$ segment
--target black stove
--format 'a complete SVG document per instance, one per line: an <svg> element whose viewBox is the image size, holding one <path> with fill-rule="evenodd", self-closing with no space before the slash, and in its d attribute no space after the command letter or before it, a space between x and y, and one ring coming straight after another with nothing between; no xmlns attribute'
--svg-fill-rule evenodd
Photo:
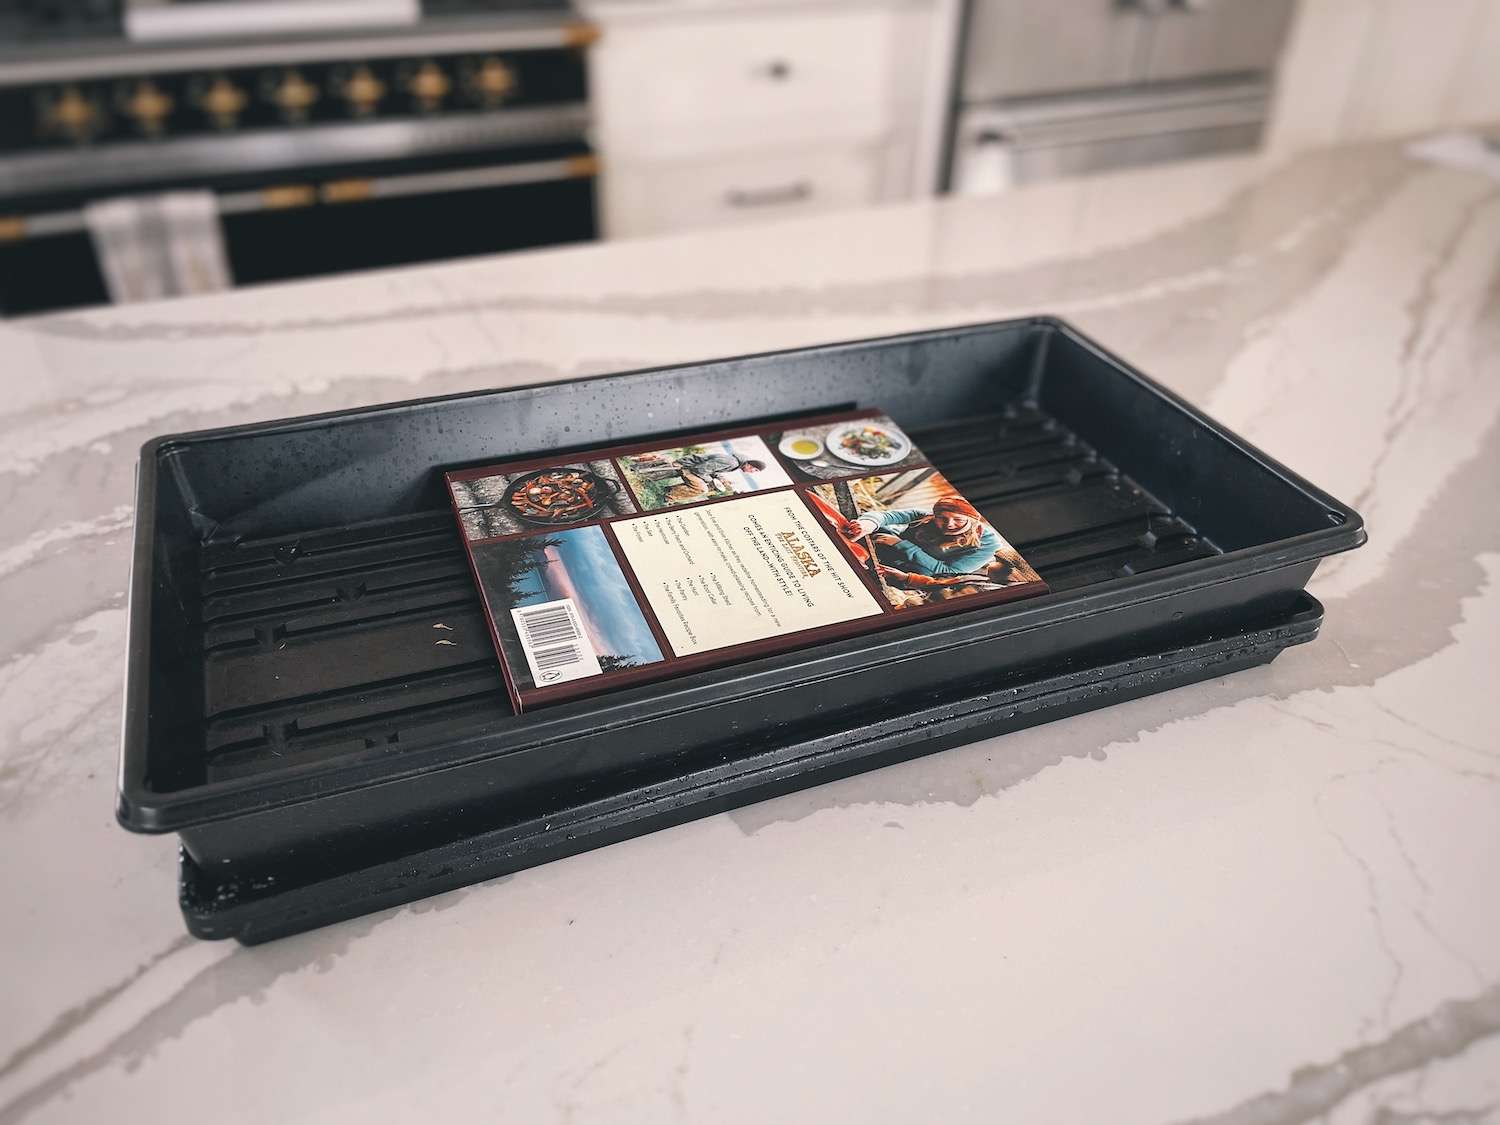
<svg viewBox="0 0 1500 1125"><path fill-rule="evenodd" d="M143 43L125 39L119 0L0 0L2 16L23 29L0 54L0 312L13 314L104 300L99 269L85 267L92 254L84 209L98 199L184 188L214 191L236 280L271 280L471 253L486 253L594 237L594 161L588 143L587 49L597 33L561 0L428 0L412 25ZM186 0L186 5L223 5L227 0ZM295 3L299 0L236 0L248 4Z"/></svg>

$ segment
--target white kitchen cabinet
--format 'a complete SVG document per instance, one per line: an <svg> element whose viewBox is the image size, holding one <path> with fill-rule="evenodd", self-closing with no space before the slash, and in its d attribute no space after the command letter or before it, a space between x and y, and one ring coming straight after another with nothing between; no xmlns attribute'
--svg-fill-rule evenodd
<svg viewBox="0 0 1500 1125"><path fill-rule="evenodd" d="M891 108L886 86L890 78L895 21L888 10L753 14L724 18L699 18L608 31L593 60L596 121L604 144L625 146L631 155L672 155L833 136L853 138L876 135L887 126Z"/></svg>
<svg viewBox="0 0 1500 1125"><path fill-rule="evenodd" d="M614 164L610 168L603 213L605 229L616 234L644 235L796 216L863 205L904 189L890 183L892 163L900 170L907 150L900 146L894 161L885 142L842 147L825 145L686 160Z"/></svg>
<svg viewBox="0 0 1500 1125"><path fill-rule="evenodd" d="M957 0L873 0L867 3L724 5L661 4L644 12L600 2L586 9L603 31L590 56L595 148L601 157L601 227L611 237L702 228L900 199L927 188L936 178Z"/></svg>

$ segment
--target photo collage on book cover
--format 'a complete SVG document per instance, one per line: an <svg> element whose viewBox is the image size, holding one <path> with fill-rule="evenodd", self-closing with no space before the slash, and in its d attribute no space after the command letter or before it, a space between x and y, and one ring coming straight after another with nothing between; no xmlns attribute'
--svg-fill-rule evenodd
<svg viewBox="0 0 1500 1125"><path fill-rule="evenodd" d="M660 448L599 451L568 463L503 465L448 475L448 485L509 675L519 693L776 639L875 618L1041 582L1026 561L924 457L907 435L884 414L869 414L745 435L716 435Z"/></svg>

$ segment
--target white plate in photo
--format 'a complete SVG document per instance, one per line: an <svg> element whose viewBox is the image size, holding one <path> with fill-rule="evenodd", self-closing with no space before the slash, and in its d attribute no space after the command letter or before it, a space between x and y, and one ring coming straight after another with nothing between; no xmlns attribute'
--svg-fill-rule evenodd
<svg viewBox="0 0 1500 1125"><path fill-rule="evenodd" d="M810 432L793 432L783 436L778 445L779 452L790 459L800 461L810 460L820 455L824 450L824 444L820 437Z"/></svg>
<svg viewBox="0 0 1500 1125"><path fill-rule="evenodd" d="M825 440L828 451L841 460L863 467L878 467L892 465L904 460L913 451L912 441L894 425L880 421L860 420L837 425L830 430Z"/></svg>

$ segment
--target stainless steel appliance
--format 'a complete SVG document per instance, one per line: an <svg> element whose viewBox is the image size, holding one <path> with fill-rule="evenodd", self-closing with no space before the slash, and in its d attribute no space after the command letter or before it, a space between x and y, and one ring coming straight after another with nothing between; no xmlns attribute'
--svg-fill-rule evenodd
<svg viewBox="0 0 1500 1125"><path fill-rule="evenodd" d="M131 39L142 41L190 40L216 36L280 34L416 24L422 16L419 0L125 0L125 32Z"/></svg>
<svg viewBox="0 0 1500 1125"><path fill-rule="evenodd" d="M159 46L131 43L121 35L122 20L94 19L86 34L24 28L26 48L0 52L0 313L15 314L100 302L107 294L85 216L91 203L108 198L183 189L213 192L235 282L257 282L593 238L595 161L587 141L587 47L596 33L564 5L535 0L497 12L492 0L479 12L449 0L430 3L416 27L353 32L205 39Z"/></svg>
<svg viewBox="0 0 1500 1125"><path fill-rule="evenodd" d="M971 0L966 11L957 107L953 125L949 185L956 192L979 192L1028 181L1178 157L1255 147L1262 133L1272 76L1294 10L1293 0Z"/></svg>

